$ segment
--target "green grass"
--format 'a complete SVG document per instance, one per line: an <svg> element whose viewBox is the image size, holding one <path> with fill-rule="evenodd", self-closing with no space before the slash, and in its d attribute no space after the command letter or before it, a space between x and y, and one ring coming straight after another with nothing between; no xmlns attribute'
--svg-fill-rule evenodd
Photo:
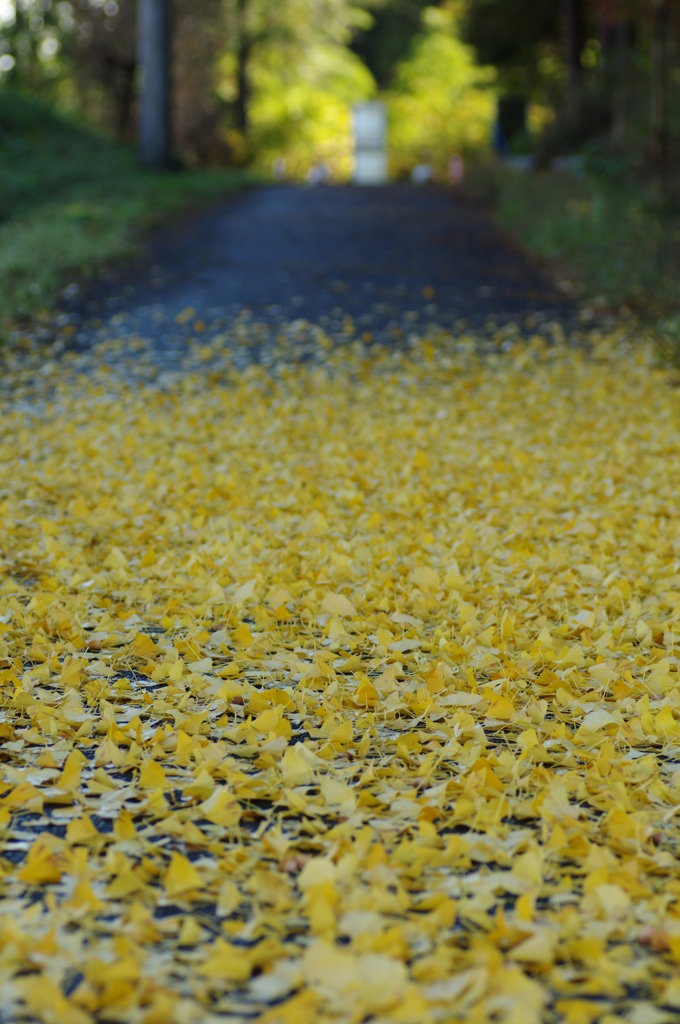
<svg viewBox="0 0 680 1024"><path fill-rule="evenodd" d="M680 309L680 217L676 203L651 184L641 184L629 177L590 172L579 179L573 173L549 171L522 172L499 166L479 167L470 182L473 193L490 201L499 219L525 248L546 259L565 292L608 308L627 306L640 315L654 318Z"/></svg>
<svg viewBox="0 0 680 1024"><path fill-rule="evenodd" d="M133 152L77 126L42 104L6 89L0 91L0 323L6 325L51 307L59 288L74 276L90 275L98 266L132 255L148 230L187 208L206 204L257 180L246 171L230 170L181 171L163 176L139 168Z"/></svg>

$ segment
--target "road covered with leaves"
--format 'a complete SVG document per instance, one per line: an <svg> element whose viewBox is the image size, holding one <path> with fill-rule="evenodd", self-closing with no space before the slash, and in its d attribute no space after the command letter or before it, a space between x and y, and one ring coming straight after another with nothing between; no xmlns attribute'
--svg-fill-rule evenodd
<svg viewBox="0 0 680 1024"><path fill-rule="evenodd" d="M261 1024L478 1021L661 1024L680 1013L680 676L679 406L671 380L625 337L594 337L589 351L531 341L480 358L469 338L412 338L408 351L328 349L319 330L323 362L233 371L226 357L167 386L127 383L93 352L87 373L75 373L67 359L52 363L48 383L12 397L19 370L7 366L0 433L0 685L0 924L1 1020L72 1024L105 1021L159 1024L257 1020Z"/></svg>

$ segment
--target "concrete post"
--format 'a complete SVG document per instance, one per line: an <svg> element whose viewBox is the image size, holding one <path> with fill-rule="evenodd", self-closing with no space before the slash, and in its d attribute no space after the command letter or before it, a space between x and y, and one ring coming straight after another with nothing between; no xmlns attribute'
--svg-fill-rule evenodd
<svg viewBox="0 0 680 1024"><path fill-rule="evenodd" d="M169 0L138 0L138 59L140 82L139 147L140 160L147 166L159 170L169 170L171 159L170 128L170 21Z"/></svg>
<svg viewBox="0 0 680 1024"><path fill-rule="evenodd" d="M387 182L388 172L386 147L387 121L385 105L381 102L371 101L356 104L353 109L353 124L355 165L353 176L353 183L359 185L379 185Z"/></svg>

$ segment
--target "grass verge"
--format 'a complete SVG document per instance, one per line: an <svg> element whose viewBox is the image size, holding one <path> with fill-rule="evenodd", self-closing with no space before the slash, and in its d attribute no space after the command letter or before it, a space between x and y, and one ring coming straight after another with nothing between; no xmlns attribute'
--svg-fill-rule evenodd
<svg viewBox="0 0 680 1024"><path fill-rule="evenodd" d="M201 170L162 175L141 169L132 150L110 142L72 123L36 101L7 90L0 91L0 323L6 325L50 306L58 289L71 274L87 275L102 263L131 255L146 231L190 206L208 203L256 181L250 172L237 170Z"/></svg>
<svg viewBox="0 0 680 1024"><path fill-rule="evenodd" d="M661 190L628 179L589 172L578 178L574 173L551 171L522 172L500 166L488 165L478 169L470 180L471 193L490 202L502 224L530 251L552 262L562 290L597 306L618 309L625 305L640 315L654 318L680 309L680 212Z"/></svg>

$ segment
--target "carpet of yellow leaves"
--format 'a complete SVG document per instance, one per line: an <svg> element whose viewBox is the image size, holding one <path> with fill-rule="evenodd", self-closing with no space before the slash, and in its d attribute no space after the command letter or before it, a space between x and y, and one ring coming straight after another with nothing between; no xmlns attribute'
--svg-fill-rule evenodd
<svg viewBox="0 0 680 1024"><path fill-rule="evenodd" d="M325 369L288 368L278 382L255 367L222 381L190 377L171 388L133 387L97 372L72 380L56 365L51 396L18 406L6 401L0 426L0 652L2 784L0 788L0 1020L72 1024L102 1021L160 1024L258 1020L262 1024L483 1021L662 1024L680 1012L680 660L680 406L670 382L641 352L604 338L589 353L535 344L482 360L446 338L368 359L331 353Z"/></svg>

